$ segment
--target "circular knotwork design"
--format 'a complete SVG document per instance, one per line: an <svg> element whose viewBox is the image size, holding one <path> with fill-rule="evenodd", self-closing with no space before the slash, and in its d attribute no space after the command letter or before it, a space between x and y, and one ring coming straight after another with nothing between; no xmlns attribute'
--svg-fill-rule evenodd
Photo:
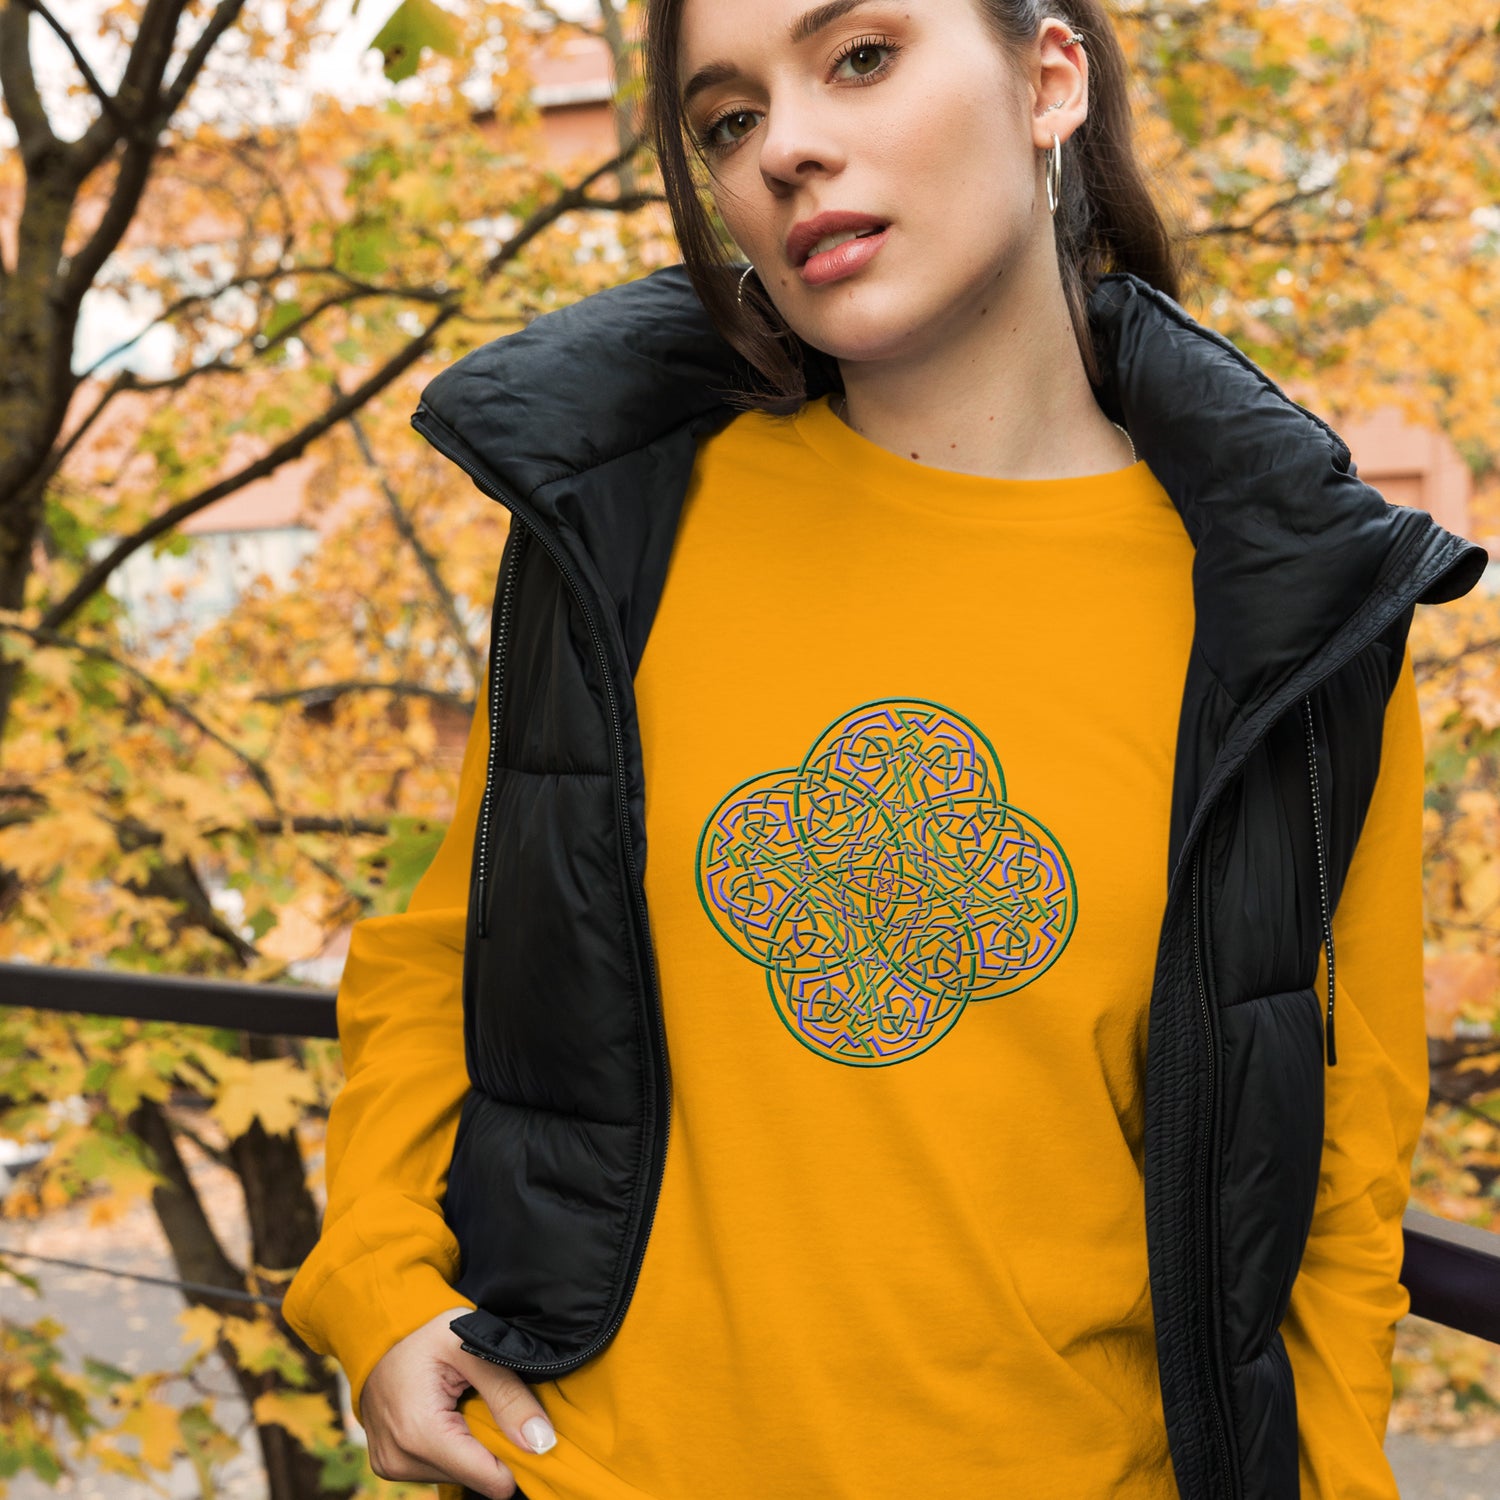
<svg viewBox="0 0 1500 1500"><path fill-rule="evenodd" d="M709 816L698 845L698 883L705 909L721 934L740 952L764 968L775 1010L799 1041L833 1060L858 1065L887 1065L915 1056L946 1034L970 1002L997 999L1030 983L1057 959L1076 921L1076 887L1065 854L1048 829L1008 801L999 760L986 738L962 716L931 702L903 699L864 704L828 726L799 766L758 775L733 789Z"/></svg>

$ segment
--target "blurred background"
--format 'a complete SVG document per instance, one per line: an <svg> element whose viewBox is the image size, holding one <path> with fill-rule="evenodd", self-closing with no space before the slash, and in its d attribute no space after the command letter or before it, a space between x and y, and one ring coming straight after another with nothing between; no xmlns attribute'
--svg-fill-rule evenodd
<svg viewBox="0 0 1500 1500"><path fill-rule="evenodd" d="M16 1495L313 1497L432 1492L372 1477L338 1371L305 1350L276 1315L276 1298L318 1232L324 1119L340 1079L331 1005L353 921L402 907L444 833L483 670L505 515L407 427L422 385L455 358L557 306L678 259L650 157L641 147L634 0L0 0L0 1228L0 1478ZM1494 549L1500 528L1500 0L1427 6L1387 0L1118 0L1118 29L1134 64L1140 142L1190 259L1188 311L1229 337L1347 438L1365 480ZM1432 1101L1412 1175L1413 1207L1463 1225L1500 1231L1500 607L1494 571L1469 599L1418 615L1413 637L1427 737L1426 930ZM1500 1497L1500 1345L1412 1316L1399 1328L1389 1450L1406 1496Z"/></svg>

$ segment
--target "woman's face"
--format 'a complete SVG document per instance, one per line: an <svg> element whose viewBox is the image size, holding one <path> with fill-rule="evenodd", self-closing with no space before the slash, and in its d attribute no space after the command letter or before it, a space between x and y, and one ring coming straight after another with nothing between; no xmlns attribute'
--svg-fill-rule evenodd
<svg viewBox="0 0 1500 1500"><path fill-rule="evenodd" d="M967 330L993 305L996 280L1010 275L1015 286L1057 267L1037 143L1068 132L1075 108L1042 117L1048 99L1017 74L974 0L843 0L808 8L807 0L686 0L681 19L679 79L689 131L702 145L721 215L788 324L810 343L842 360L921 356ZM1081 77L1061 43L1067 29L1060 22L1043 34L1061 65L1035 76L1078 105Z"/></svg>

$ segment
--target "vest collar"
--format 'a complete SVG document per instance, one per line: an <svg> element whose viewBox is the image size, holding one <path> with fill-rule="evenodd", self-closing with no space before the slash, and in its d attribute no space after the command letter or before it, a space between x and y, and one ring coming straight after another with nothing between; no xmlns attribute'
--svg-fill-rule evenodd
<svg viewBox="0 0 1500 1500"><path fill-rule="evenodd" d="M1398 569L1422 570L1420 602L1441 602L1468 592L1487 563L1487 553L1440 528L1425 511L1391 504L1357 477L1348 448L1326 423L1296 403L1227 339L1198 323L1178 303L1132 274L1111 274L1100 282L1087 308L1101 355L1100 405L1130 432L1137 451L1170 495L1195 546L1196 650L1220 687L1243 712L1325 648L1372 593L1395 587ZM427 384L414 422L421 428L433 418L461 439L481 477L523 504L529 521L571 536L599 579L623 576L617 551L661 530L663 506L674 520L689 475L677 472L692 449L680 439L713 431L736 414L728 395L749 385L751 371L711 324L680 264L584 299L469 353ZM672 454L653 484L640 484L642 454L656 447ZM827 388L814 366L811 395ZM633 483L611 483L628 469Z"/></svg>

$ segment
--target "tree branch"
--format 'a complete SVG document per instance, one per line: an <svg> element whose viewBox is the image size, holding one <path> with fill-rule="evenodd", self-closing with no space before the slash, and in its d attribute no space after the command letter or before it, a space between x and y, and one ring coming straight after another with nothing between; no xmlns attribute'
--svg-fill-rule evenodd
<svg viewBox="0 0 1500 1500"><path fill-rule="evenodd" d="M52 129L36 85L29 49L29 11L21 5L7 5L0 9L0 92L16 129L23 162L30 173L42 155L56 149L60 143Z"/></svg>
<svg viewBox="0 0 1500 1500"><path fill-rule="evenodd" d="M50 628L28 626L12 619L0 619L0 630L10 630L28 637L38 644L63 648L112 665L134 680L167 709L193 725L206 737L217 744L244 765L274 807L278 800L269 774L262 763L234 744L207 724L190 708L135 665L105 649L75 639Z"/></svg>
<svg viewBox="0 0 1500 1500"><path fill-rule="evenodd" d="M69 53L85 83L107 114L112 117L120 135L133 138L139 129L138 124L122 113L116 101L102 85L77 46L71 33L54 17L41 0L18 0L19 4L32 12L51 28Z"/></svg>
<svg viewBox="0 0 1500 1500"><path fill-rule="evenodd" d="M221 0L181 67L172 85L162 92L162 84L186 0L148 0L117 96L118 101L139 100L134 116L140 125L130 133L110 201L95 231L70 264L61 299L64 312L75 314L82 298L136 215L161 135L193 85L214 45L238 17L245 0ZM97 166L119 138L117 130L99 131L103 116L76 145L75 157L82 176Z"/></svg>
<svg viewBox="0 0 1500 1500"><path fill-rule="evenodd" d="M391 822L351 817L343 818L324 815L289 815L251 819L242 824L221 824L196 830L198 836L207 839L241 834L248 829L267 835L334 835L348 837L390 837L392 830ZM0 828L36 822L51 805L45 797L28 798L32 806L0 814ZM157 847L165 842L165 835L141 825L132 831L132 847Z"/></svg>
<svg viewBox="0 0 1500 1500"><path fill-rule="evenodd" d="M144 144L132 141L123 154L109 202L94 232L69 263L58 300L60 315L74 320L83 297L90 288L104 263L113 252L135 216L149 176L157 144L154 137Z"/></svg>
<svg viewBox="0 0 1500 1500"><path fill-rule="evenodd" d="M597 0L600 7L602 33L610 52L613 75L611 107L614 119L617 144L623 150L634 136L633 65L630 43L625 34L620 7L616 6L616 0ZM617 178L619 194L623 197L634 197L637 192L636 174L628 161L620 166Z"/></svg>
<svg viewBox="0 0 1500 1500"><path fill-rule="evenodd" d="M471 683L477 687L483 681L484 671L483 663L459 614L457 603L442 576L435 559L422 542L411 518L391 482L387 471L374 452L358 413L353 411L347 420L363 460L376 478L398 531L411 549L421 568L468 666Z"/></svg>
<svg viewBox="0 0 1500 1500"><path fill-rule="evenodd" d="M74 181L80 183L106 159L122 138L130 142L130 151L152 157L160 128L150 119L158 98L162 78L168 65L186 0L146 0L115 97L116 111L101 115L70 148L70 164ZM116 121L121 115L131 124L123 133Z"/></svg>
<svg viewBox="0 0 1500 1500"><path fill-rule="evenodd" d="M123 390L134 388L134 372L124 370L120 371L101 394L95 404L63 443L54 449L38 477L33 483L44 487L52 478L82 438L94 424L111 401Z"/></svg>
<svg viewBox="0 0 1500 1500"><path fill-rule="evenodd" d="M472 711L477 704L474 698L413 682L397 680L385 681L346 680L338 682L256 694L252 701L274 704L296 701L321 704L332 701L341 696L358 692L387 692L395 695L424 697L436 702Z"/></svg>
<svg viewBox="0 0 1500 1500"><path fill-rule="evenodd" d="M154 380L143 380L131 375L127 387L141 394L179 390L201 377L244 374L255 364L299 334L301 330L331 308L346 306L367 298L376 297L415 301L441 307L451 305L451 298L446 294L423 288L388 289L371 286L355 286L345 292L324 298L313 308L279 330L261 345L254 341L263 336L257 331L211 359L170 376ZM241 361L235 356L249 344L252 352ZM46 469L46 478L55 472L55 465ZM119 392L112 389L105 395L110 398Z"/></svg>
<svg viewBox="0 0 1500 1500"><path fill-rule="evenodd" d="M1500 1117L1494 1116L1460 1095L1452 1094L1433 1086L1430 1090L1430 1097L1446 1103L1500 1131Z"/></svg>
<svg viewBox="0 0 1500 1500"><path fill-rule="evenodd" d="M203 1154L205 1158L226 1169L233 1170L233 1163L228 1151L209 1142L183 1120L181 1111L176 1111L169 1116L172 1130L177 1135L191 1142L196 1149Z"/></svg>
<svg viewBox="0 0 1500 1500"><path fill-rule="evenodd" d="M605 200L590 199L588 191L600 178L615 172L641 149L642 139L635 136L611 158L592 169L585 177L561 193L558 198L536 210L496 252L484 266L483 279L488 280L561 216L584 207L628 212L637 205L623 199Z"/></svg>
<svg viewBox="0 0 1500 1500"><path fill-rule="evenodd" d="M595 37L602 37L603 33L599 27L591 26L587 22L565 16L544 0L530 0L530 10L546 18L551 22L551 30L571 30ZM602 4L608 0L601 0Z"/></svg>
<svg viewBox="0 0 1500 1500"><path fill-rule="evenodd" d="M1487 654L1500 649L1500 638L1493 638L1469 643L1454 653L1440 657L1434 656L1418 656L1413 659L1414 670L1421 681L1423 674L1458 666L1464 658L1472 655Z"/></svg>
<svg viewBox="0 0 1500 1500"><path fill-rule="evenodd" d="M203 292L183 295L146 322L137 332L104 352L78 377L80 382L90 379L102 366L126 352L152 330L197 307L209 305L228 292L282 278L306 276L328 276L344 282L345 294L327 298L256 351L262 355L277 347L323 311L365 298L388 298L441 305L450 299L448 294L429 287L410 286L388 287L357 280L330 264L241 273ZM171 379L180 383L183 377L212 370L241 371L246 367L229 363L235 350L229 349L214 360ZM137 383L137 390L163 389L166 382Z"/></svg>
<svg viewBox="0 0 1500 1500"><path fill-rule="evenodd" d="M213 48L228 29L234 24L243 8L244 0L222 0L162 98L159 119L159 128L164 128L181 105L194 84Z"/></svg>
<svg viewBox="0 0 1500 1500"><path fill-rule="evenodd" d="M1314 189L1299 189L1265 206L1247 221L1239 223L1224 222L1212 224L1201 229L1190 231L1190 238L1203 238L1242 235L1253 235L1264 220L1278 213L1286 212L1299 204L1321 196L1330 191L1335 184L1330 183Z"/></svg>
<svg viewBox="0 0 1500 1500"><path fill-rule="evenodd" d="M256 946L228 923L215 907L194 863L186 854L173 859L164 859L148 869L144 877L128 877L116 881L121 887L140 897L155 898L171 902L178 910L180 923L200 928L231 951L242 965L261 956ZM159 831L133 815L106 817L112 825L122 850L129 854L145 848L159 848L166 841Z"/></svg>
<svg viewBox="0 0 1500 1500"><path fill-rule="evenodd" d="M153 1187L151 1200L167 1238L179 1276L184 1280L239 1291L247 1290L245 1274L230 1258L220 1243L175 1144L173 1128L159 1103L144 1098L127 1117L126 1128L146 1145L164 1181ZM210 1294L191 1292L185 1294L190 1302L216 1306ZM240 1311L226 1304L216 1305L220 1312Z"/></svg>
<svg viewBox="0 0 1500 1500"><path fill-rule="evenodd" d="M54 629L69 620L97 591L129 556L210 504L275 471L282 464L300 456L313 441L365 405L426 354L444 325L463 311L459 303L450 301L442 305L426 326L357 388L331 405L322 414L260 458L213 485L167 509L142 528L120 540L110 552L85 571L65 597L46 611L41 624ZM484 265L481 279L487 282L562 215L584 207L628 212L629 200L591 200L588 189L641 148L639 138L548 203L538 208Z"/></svg>
<svg viewBox="0 0 1500 1500"><path fill-rule="evenodd" d="M252 820L249 826L262 833L327 834L351 836L389 837L393 828L390 822L350 817L343 818L315 815L299 815L278 819L263 818ZM221 835L240 831L234 827L226 827L205 830L206 835Z"/></svg>
<svg viewBox="0 0 1500 1500"><path fill-rule="evenodd" d="M127 108L133 106L138 117L145 119L159 101L162 81L169 63L187 0L146 0L137 27L136 37L126 62L116 97Z"/></svg>
<svg viewBox="0 0 1500 1500"><path fill-rule="evenodd" d="M444 324L459 311L456 304L449 304L418 334L361 385L266 454L217 483L165 510L142 528L120 540L110 552L85 571L67 595L43 614L43 625L54 628L70 619L97 591L129 556L214 502L277 470L282 464L300 456L307 446L385 389L426 352Z"/></svg>

